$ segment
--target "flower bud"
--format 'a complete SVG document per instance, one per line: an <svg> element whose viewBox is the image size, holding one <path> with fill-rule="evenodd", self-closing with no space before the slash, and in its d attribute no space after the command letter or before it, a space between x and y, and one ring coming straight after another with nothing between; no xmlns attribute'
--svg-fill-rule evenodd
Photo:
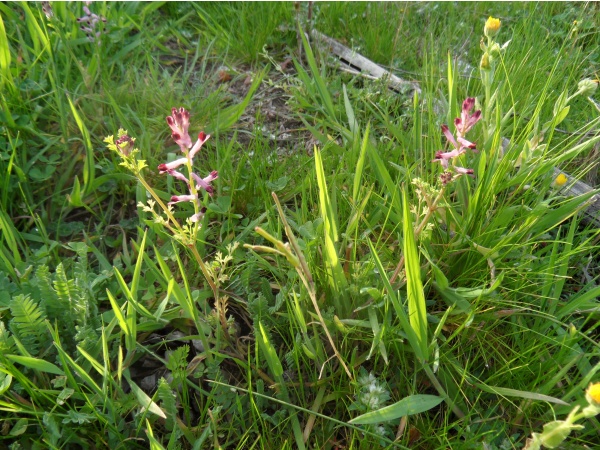
<svg viewBox="0 0 600 450"><path fill-rule="evenodd" d="M495 36L498 32L499 29L501 25L501 21L498 19L490 16L487 20L484 27L484 33L486 37L491 38Z"/></svg>
<svg viewBox="0 0 600 450"><path fill-rule="evenodd" d="M587 78L585 79L584 79L578 83L578 90L580 94L586 97L588 97L594 94L598 86L598 83L594 80L592 80L588 78Z"/></svg>
<svg viewBox="0 0 600 450"><path fill-rule="evenodd" d="M491 67L489 55L487 52L485 52L482 57L480 64L480 69L483 70L487 71L491 70Z"/></svg>
<svg viewBox="0 0 600 450"><path fill-rule="evenodd" d="M482 37L480 41L480 46L481 50L485 52L486 50L487 52L487 45L485 43L484 37Z"/></svg>
<svg viewBox="0 0 600 450"><path fill-rule="evenodd" d="M127 156L129 155L133 148L134 144L134 139L125 134L121 136L115 141L115 145L122 155Z"/></svg>
<svg viewBox="0 0 600 450"><path fill-rule="evenodd" d="M500 55L500 51L501 49L498 43L494 42L489 48L488 51L491 58L496 58Z"/></svg>

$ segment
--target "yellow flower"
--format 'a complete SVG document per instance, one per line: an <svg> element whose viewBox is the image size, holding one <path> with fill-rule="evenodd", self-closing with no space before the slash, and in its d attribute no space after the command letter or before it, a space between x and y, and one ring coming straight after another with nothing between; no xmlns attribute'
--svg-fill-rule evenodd
<svg viewBox="0 0 600 450"><path fill-rule="evenodd" d="M485 24L484 31L485 36L491 38L497 34L499 29L501 25L501 21L498 19L490 16L487 20Z"/></svg>
<svg viewBox="0 0 600 450"><path fill-rule="evenodd" d="M598 383L590 384L586 392L586 396L589 402L595 404L596 406L600 405L600 382Z"/></svg>
<svg viewBox="0 0 600 450"><path fill-rule="evenodd" d="M563 186L568 180L567 176L562 173L561 173L556 177L555 182L555 184L558 186Z"/></svg>

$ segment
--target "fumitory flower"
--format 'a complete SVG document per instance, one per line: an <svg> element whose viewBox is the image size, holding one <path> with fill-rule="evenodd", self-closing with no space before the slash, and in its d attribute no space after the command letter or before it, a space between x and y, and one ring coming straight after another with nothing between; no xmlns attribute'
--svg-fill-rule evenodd
<svg viewBox="0 0 600 450"><path fill-rule="evenodd" d="M168 124L172 131L172 138L181 148L184 153L192 146L192 142L188 133L189 125L189 112L182 107L178 110L172 107L172 115L166 118Z"/></svg>
<svg viewBox="0 0 600 450"><path fill-rule="evenodd" d="M180 109L172 108L172 115L167 117L166 120L172 132L171 137L180 147L185 156L167 163L159 164L158 169L160 174L168 174L179 180L184 181L187 185L190 194L172 196L169 205L181 202L193 202L197 212L190 218L194 222L198 222L206 210L201 204L197 191L205 190L211 197L214 193L214 189L211 183L218 178L218 171L211 171L204 179L192 171L193 159L203 145L211 136L200 131L197 141L193 145L188 131L190 123L189 124L190 113L182 107ZM187 166L189 171L189 177L176 170L182 166Z"/></svg>
<svg viewBox="0 0 600 450"><path fill-rule="evenodd" d="M125 134L120 137L114 142L117 148L124 156L128 156L133 148L135 141L136 140L132 138L126 134Z"/></svg>
<svg viewBox="0 0 600 450"><path fill-rule="evenodd" d="M92 2L86 2L86 4L83 8L85 15L77 19L78 23L88 24L87 25L83 25L79 28L85 32L90 42L95 42L101 35L101 31L96 31L97 26L99 22L106 23L107 19L91 12L87 5L88 5ZM97 42L100 44L100 41Z"/></svg>
<svg viewBox="0 0 600 450"><path fill-rule="evenodd" d="M461 175L468 175L472 177L474 177L474 171L473 169L465 168L457 166L454 166L453 168L455 172Z"/></svg>
<svg viewBox="0 0 600 450"><path fill-rule="evenodd" d="M449 162L452 159L460 155L461 154L458 150L454 149L454 150L447 152L442 152L440 151L436 152L435 158L434 158L433 162L440 162L443 168L446 169L448 168Z"/></svg>
<svg viewBox="0 0 600 450"><path fill-rule="evenodd" d="M456 131L456 138L450 131L448 126L444 124L441 127L442 132L448 141L454 148L446 152L442 151L437 151L432 162L440 162L445 172L441 175L440 179L443 184L447 184L453 179L453 175L468 175L474 177L474 171L471 169L450 165L453 160L463 154L469 149L476 152L476 144L464 138L465 134L470 131L473 127L481 118L481 111L479 110L471 114L475 104L475 98L469 97L463 102L462 107L461 116L454 120Z"/></svg>
<svg viewBox="0 0 600 450"><path fill-rule="evenodd" d="M471 97L465 100L462 105L461 117L455 119L454 123L457 131L457 136L461 137L465 136L468 131L481 119L481 110L476 110L473 114L469 114L474 107L475 103L475 98Z"/></svg>

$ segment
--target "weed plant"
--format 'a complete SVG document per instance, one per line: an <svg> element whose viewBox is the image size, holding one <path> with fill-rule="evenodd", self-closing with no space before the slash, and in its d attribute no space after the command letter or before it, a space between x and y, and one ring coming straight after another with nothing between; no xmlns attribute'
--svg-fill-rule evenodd
<svg viewBox="0 0 600 450"><path fill-rule="evenodd" d="M599 49L597 6L585 4L449 3L314 3L91 3L0 3L0 445L8 448L299 449L310 448L533 449L563 445L592 449L599 445L598 254L597 223L585 213L598 191L570 194L576 180L591 180L600 139L596 96ZM323 50L313 47L304 32L313 26L421 86L421 93L391 93L382 82L339 73Z"/></svg>

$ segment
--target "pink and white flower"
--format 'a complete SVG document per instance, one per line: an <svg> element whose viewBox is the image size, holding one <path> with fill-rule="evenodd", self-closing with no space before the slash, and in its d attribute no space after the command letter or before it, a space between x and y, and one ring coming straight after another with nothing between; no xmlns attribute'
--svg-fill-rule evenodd
<svg viewBox="0 0 600 450"><path fill-rule="evenodd" d="M177 179L185 182L189 190L189 194L173 195L168 205L171 205L182 202L196 202L195 210L198 211L189 218L193 222L198 222L206 212L206 208L202 206L198 193L202 190L206 191L210 196L214 196L214 189L211 183L218 178L218 171L211 171L207 176L203 178L190 170L189 177L175 169L185 165L190 169L193 164L193 159L210 137L211 136L203 132L199 132L197 140L192 147L192 142L188 132L190 123L189 120L191 114L183 108L172 108L172 115L166 118L166 120L172 132L172 138L180 147L185 156L167 163L159 164L158 169L160 174L167 174L172 176ZM190 186L190 176L193 181L195 186Z"/></svg>
<svg viewBox="0 0 600 450"><path fill-rule="evenodd" d="M471 111L475 104L475 98L468 97L462 105L461 117L455 119L454 123L456 128L456 137L450 131L448 126L444 124L441 127L442 132L450 144L453 148L447 152L441 151L437 151L432 162L440 162L444 172L440 178L443 184L447 184L454 178L452 174L463 175L468 175L474 177L474 170L453 165L453 160L465 153L468 149L476 152L476 144L464 138L465 134L481 119L481 111L479 110L472 114Z"/></svg>
<svg viewBox="0 0 600 450"><path fill-rule="evenodd" d="M475 104L475 98L470 97L464 101L462 106L461 117L455 119L454 123L457 131L457 135L459 138L465 136L468 131L481 119L481 110L477 110L472 114L469 113L473 108Z"/></svg>
<svg viewBox="0 0 600 450"><path fill-rule="evenodd" d="M188 149L192 147L192 142L188 133L189 125L189 112L182 107L178 110L172 107L172 115L167 117L166 120L172 131L172 137L177 144L179 145L183 152L187 152Z"/></svg>

